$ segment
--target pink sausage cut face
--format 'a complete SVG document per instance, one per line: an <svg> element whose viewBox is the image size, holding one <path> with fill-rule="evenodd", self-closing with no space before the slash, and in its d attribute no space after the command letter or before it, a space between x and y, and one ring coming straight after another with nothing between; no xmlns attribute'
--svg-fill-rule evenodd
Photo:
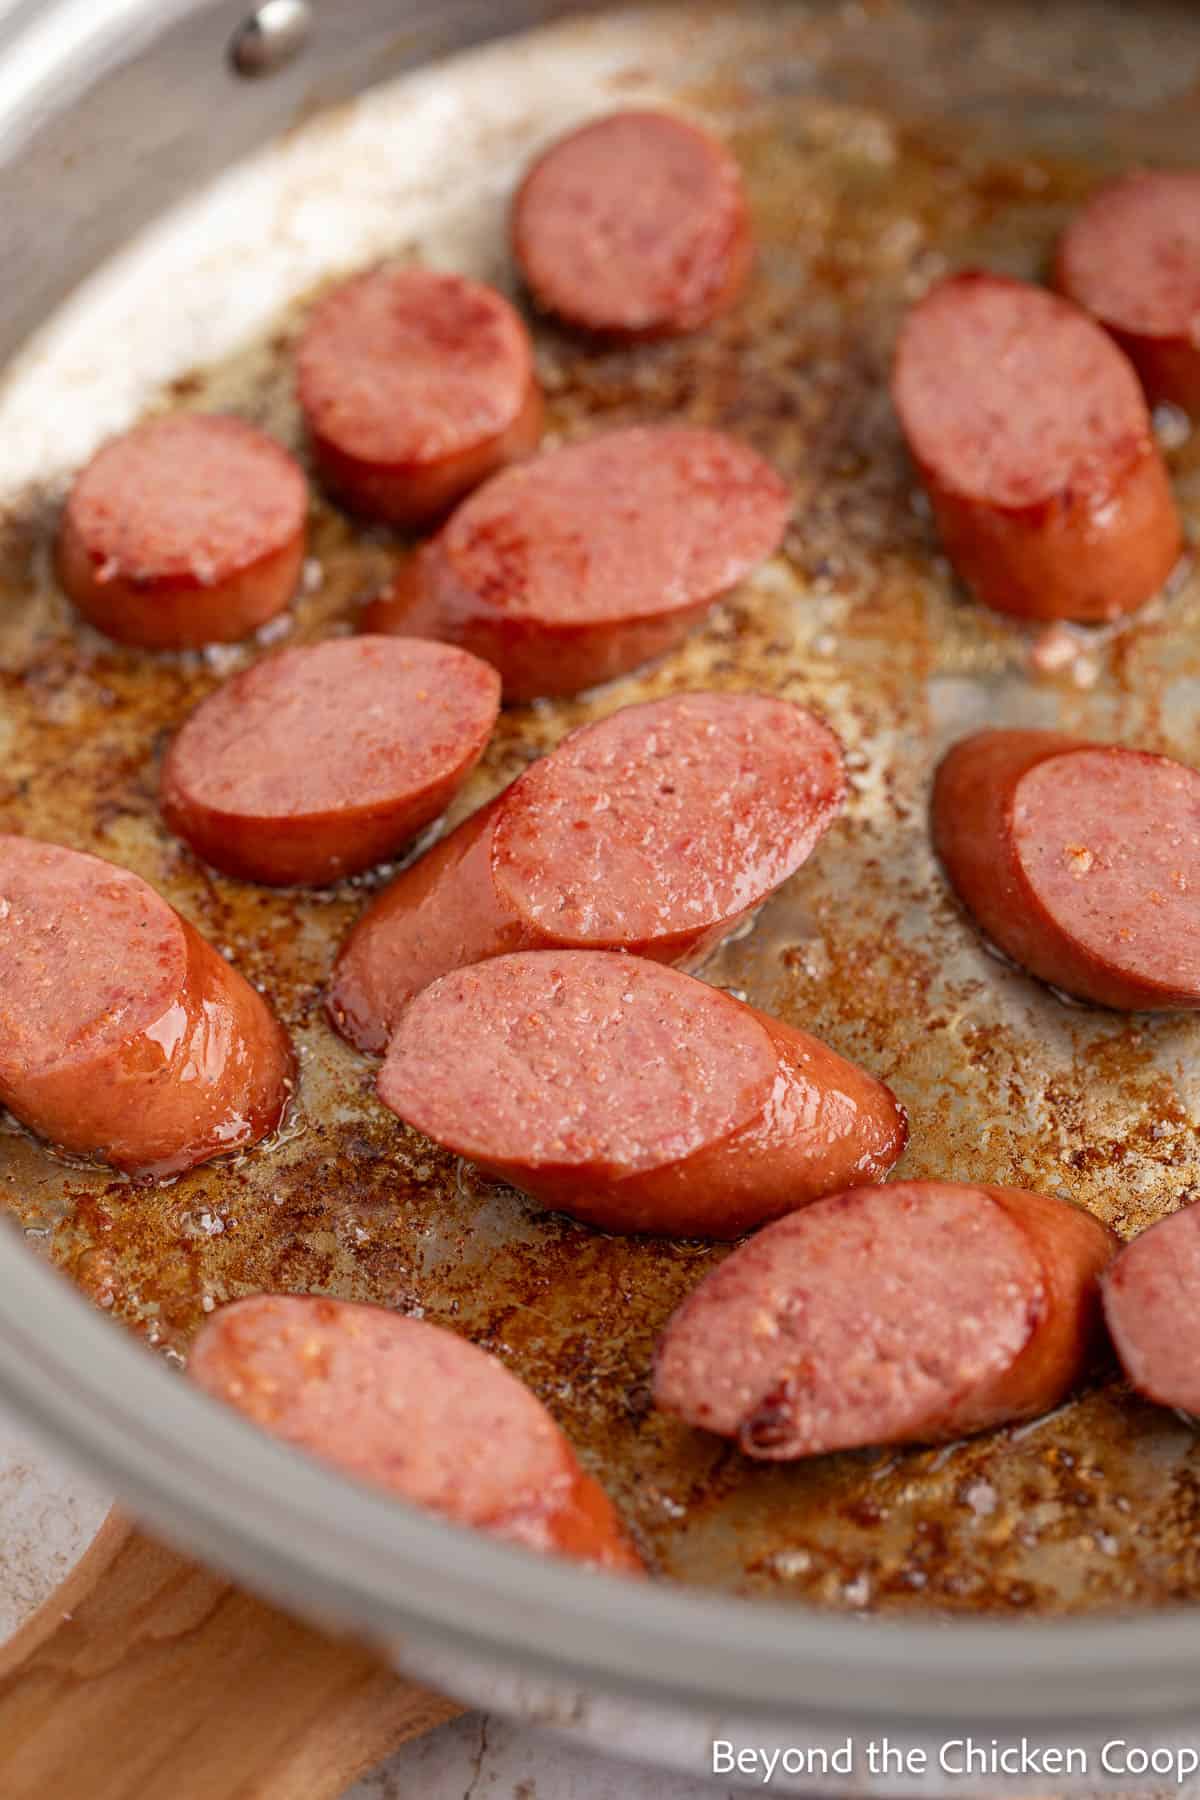
<svg viewBox="0 0 1200 1800"><path fill-rule="evenodd" d="M383 265L351 278L318 302L297 352L297 386L321 480L341 503L363 516L412 527L434 519L508 460L533 450L541 431L542 406L529 335L519 315L499 293L483 284L424 268Z"/></svg>
<svg viewBox="0 0 1200 1800"><path fill-rule="evenodd" d="M493 869L498 890L526 923L563 944L639 946L709 928L718 920L733 920L757 904L804 862L840 807L845 790L841 751L835 736L814 716L784 700L700 693L630 708L576 734L522 775L499 815L494 836Z"/></svg>
<svg viewBox="0 0 1200 1800"><path fill-rule="evenodd" d="M289 1040L261 995L139 876L106 861L56 844L15 836L0 836L0 1100L26 1125L59 1147L144 1176L170 1176L261 1138L278 1124L295 1084L295 1064Z"/></svg>
<svg viewBox="0 0 1200 1800"><path fill-rule="evenodd" d="M501 955L435 981L401 1012L378 1083L379 1098L406 1123L540 1202L601 1230L622 1233L731 1238L855 1180L887 1173L907 1142L907 1118L889 1088L815 1039L676 969L623 953L561 949Z"/></svg>
<svg viewBox="0 0 1200 1800"><path fill-rule="evenodd" d="M495 1358L452 1331L378 1307L313 1296L256 1295L223 1307L201 1328L189 1358L188 1373L205 1391L238 1409L264 1430L357 1478L449 1519L539 1552L566 1555L602 1568L637 1575L642 1567L605 1494L579 1464L569 1443L538 1399Z"/></svg>
<svg viewBox="0 0 1200 1800"><path fill-rule="evenodd" d="M463 650L426 641L364 635L303 646L267 657L214 691L185 722L164 760L160 794L167 823L212 865L243 879L278 884L323 884L359 872L393 853L440 813L480 759L498 715L500 684L495 671Z"/></svg>
<svg viewBox="0 0 1200 1800"><path fill-rule="evenodd" d="M1200 329L1200 172L1193 170L1138 171L1111 184L1094 196L1070 227L1059 255L1058 270L1062 287L1107 325L1149 337L1195 336Z"/></svg>
<svg viewBox="0 0 1200 1800"><path fill-rule="evenodd" d="M473 446L478 439L496 436L511 425L524 404L533 375L531 346L521 319L497 292L465 279L428 270L382 268L351 279L320 303L298 355L298 374L305 410L317 431L366 464L403 465L428 463Z"/></svg>
<svg viewBox="0 0 1200 1800"><path fill-rule="evenodd" d="M180 918L145 882L127 870L34 839L0 838L0 1097L31 1071L44 1072L58 1063L97 1054L151 1028L168 1033L171 1010L186 980L188 953Z"/></svg>
<svg viewBox="0 0 1200 1800"><path fill-rule="evenodd" d="M1102 187L1069 223L1058 245L1054 266L1054 283L1103 324L1132 359L1151 401L1168 401L1194 413L1200 408L1200 171L1194 169L1138 170Z"/></svg>
<svg viewBox="0 0 1200 1800"><path fill-rule="evenodd" d="M1146 1398L1200 1418L1200 1206L1192 1204L1137 1236L1124 1248L1101 1279L1105 1317L1122 1366L1132 1386Z"/></svg>
<svg viewBox="0 0 1200 1800"><path fill-rule="evenodd" d="M597 1180L616 1180L675 1163L728 1136L762 1110L772 1090L779 1058L767 1033L749 1010L711 987L660 965L601 952L545 951L503 957L448 975L427 988L404 1012L380 1077L380 1098L407 1123L487 1168L535 1173L584 1170Z"/></svg>
<svg viewBox="0 0 1200 1800"><path fill-rule="evenodd" d="M508 952L556 948L623 949L664 962L695 964L801 865L841 810L846 778L838 739L816 716L774 696L683 693L621 710L580 729L410 867L374 899L347 939L335 969L328 1010L336 1029L360 1049L383 1052L405 1004L428 983L456 967Z"/></svg>
<svg viewBox="0 0 1200 1800"><path fill-rule="evenodd" d="M945 554L978 598L1002 612L1025 618L1109 619L1142 605L1165 584L1181 553L1181 531L1170 484L1135 369L1116 343L1078 306L1037 286L987 272L965 271L940 281L910 310L897 340L892 387L896 410L928 495Z"/></svg>
<svg viewBox="0 0 1200 1800"><path fill-rule="evenodd" d="M1023 283L969 274L947 280L924 297L907 322L897 360L896 397L914 455L920 465L936 470L944 486L1000 507L1028 508L1075 489L1104 487L1110 469L1127 464L1149 430L1143 398L1132 368L1088 317L1056 296Z"/></svg>
<svg viewBox="0 0 1200 1800"><path fill-rule="evenodd" d="M899 1184L829 1197L768 1227L715 1270L676 1315L660 1348L655 1385L658 1404L717 1434L736 1438L744 1453L765 1460L783 1460L937 1433L951 1397L982 1387L1012 1364L1032 1337L1043 1284L1037 1256L1021 1230L982 1190L949 1184Z"/></svg>
<svg viewBox="0 0 1200 1800"><path fill-rule="evenodd" d="M100 630L119 641L156 649L180 649L240 639L282 610L291 598L303 559L309 491L301 468L274 440L237 417L181 412L145 421L102 447L76 479L65 507L57 550L59 575L75 606Z"/></svg>
<svg viewBox="0 0 1200 1800"><path fill-rule="evenodd" d="M779 548L791 510L791 493L777 473L751 447L719 431L667 424L605 431L502 470L462 502L439 533L402 566L392 586L365 610L363 629L439 638L469 649L499 669L508 702L582 692L669 652L700 622L712 606Z"/></svg>
<svg viewBox="0 0 1200 1800"><path fill-rule="evenodd" d="M463 589L503 615L548 624L613 621L684 610L718 598L779 546L792 499L780 476L749 447L717 431L671 425L608 431L504 471L459 507L437 541L444 560Z"/></svg>
<svg viewBox="0 0 1200 1800"><path fill-rule="evenodd" d="M1035 898L1054 923L1087 953L1124 976L1200 996L1200 773L1167 758L1120 748L1075 749L1040 762L1021 777L1015 791L1012 811L1014 851Z"/></svg>
<svg viewBox="0 0 1200 1800"><path fill-rule="evenodd" d="M629 110L591 121L549 147L532 166L516 196L511 227L515 253L531 291L542 306L578 328L625 337L653 337L687 332L705 325L734 303L744 286L754 253L738 164L720 142L683 118L649 110Z"/></svg>
<svg viewBox="0 0 1200 1800"><path fill-rule="evenodd" d="M188 1364L192 1377L282 1439L320 1453L323 1459L420 1504L475 1526L503 1517L515 1492L555 1486L564 1474L558 1429L530 1392L508 1377L497 1390L492 1358L447 1331L384 1310L309 1297L263 1296L223 1309L201 1333ZM380 1419L390 1426L386 1442L380 1442ZM463 1443L475 1445L475 1455L464 1458Z"/></svg>

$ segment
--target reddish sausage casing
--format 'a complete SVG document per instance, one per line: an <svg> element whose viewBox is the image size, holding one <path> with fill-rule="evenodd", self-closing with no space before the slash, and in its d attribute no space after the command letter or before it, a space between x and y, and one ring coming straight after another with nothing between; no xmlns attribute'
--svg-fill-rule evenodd
<svg viewBox="0 0 1200 1800"><path fill-rule="evenodd" d="M22 1122L60 1147L141 1174L168 1176L258 1140L277 1125L294 1085L294 1063L288 1039L263 998L141 878L99 858L29 838L0 835L0 1099Z"/></svg>
<svg viewBox="0 0 1200 1800"><path fill-rule="evenodd" d="M789 702L765 696L700 692L629 707L578 730L409 868L374 900L350 934L337 961L329 1005L334 1026L361 1050L382 1051L405 1003L427 983L452 969L506 952L555 947L623 949L672 963L697 961L803 863L841 808L845 783L840 745L815 716Z"/></svg>
<svg viewBox="0 0 1200 1800"><path fill-rule="evenodd" d="M1200 773L1172 759L1118 746L1090 744L1048 731L995 730L979 733L951 747L936 773L933 798L933 841L951 883L984 932L1019 965L1071 995L1119 1009L1186 1010L1200 1006Z"/></svg>
<svg viewBox="0 0 1200 1800"><path fill-rule="evenodd" d="M627 339L663 337L697 330L730 308L742 294L753 261L749 216L737 163L721 143L704 130L675 115L649 110L627 110L588 122L551 145L530 167L514 200L511 228L514 256L538 305L577 328Z"/></svg>
<svg viewBox="0 0 1200 1800"><path fill-rule="evenodd" d="M351 278L318 302L296 353L298 390L322 484L353 513L394 524L415 525L433 520L504 463L533 451L541 434L543 409L528 332L516 311L494 289L459 276L415 267L383 266Z"/></svg>
<svg viewBox="0 0 1200 1800"><path fill-rule="evenodd" d="M273 654L231 679L207 698L178 732L164 760L159 793L166 823L210 864L242 879L272 884L325 884L362 871L390 856L441 812L480 759L499 710L499 680L492 668L457 648L418 640L363 636L353 639L333 639Z"/></svg>
<svg viewBox="0 0 1200 1800"><path fill-rule="evenodd" d="M1132 1386L1146 1398L1200 1418L1200 1207L1193 1203L1141 1233L1122 1248L1102 1279L1104 1311L1110 1334L1123 1368Z"/></svg>
<svg viewBox="0 0 1200 1800"><path fill-rule="evenodd" d="M719 432L674 424L613 430L541 455L495 476L464 501L442 528L403 568L392 588L365 611L363 629L439 638L460 644L499 669L508 701L572 694L614 678L674 648L724 594L779 548L790 509L790 493L774 470L749 447Z"/></svg>
<svg viewBox="0 0 1200 1800"><path fill-rule="evenodd" d="M304 555L308 493L302 470L277 443L239 418L190 413L151 419L105 445L75 480L66 504L57 546L58 575L75 606L95 627L118 641L154 649L185 649L243 638L285 608L295 590Z"/></svg>
<svg viewBox="0 0 1200 1800"><path fill-rule="evenodd" d="M1135 371L1117 346L1084 312L1053 294L1007 277L970 271L939 282L909 313L898 339L893 376L894 402L949 559L978 598L998 610L1030 619L1107 620L1140 606L1162 587L1181 554L1181 532L1166 472Z"/></svg>
<svg viewBox="0 0 1200 1800"><path fill-rule="evenodd" d="M502 957L447 975L424 990L402 1015L378 1080L379 1097L408 1124L552 1207L609 1231L729 1238L856 1179L883 1177L905 1148L907 1119L889 1089L818 1041L679 971L636 957L584 951L543 951Z"/></svg>
<svg viewBox="0 0 1200 1800"><path fill-rule="evenodd" d="M1130 357L1152 402L1169 401L1193 414L1200 410L1200 170L1158 170L1137 171L1102 187L1069 223L1059 242L1054 263L1055 286L1098 319Z"/></svg>
<svg viewBox="0 0 1200 1800"><path fill-rule="evenodd" d="M603 1490L580 1466L569 1443L540 1402L492 1356L451 1331L377 1307L316 1297L259 1295L226 1305L203 1324L190 1353L189 1373L206 1391L240 1410L265 1430L358 1478L447 1518L539 1552L568 1556L603 1569L634 1575L643 1568Z"/></svg>
<svg viewBox="0 0 1200 1800"><path fill-rule="evenodd" d="M656 1404L692 1424L736 1440L746 1455L783 1461L873 1444L939 1442L1046 1411L1061 1402L1084 1373L1102 1337L1097 1277L1112 1255L1116 1239L1097 1219L1065 1202L1002 1187L911 1181L839 1193L778 1221L741 1246L700 1283L670 1321L656 1354Z"/></svg>

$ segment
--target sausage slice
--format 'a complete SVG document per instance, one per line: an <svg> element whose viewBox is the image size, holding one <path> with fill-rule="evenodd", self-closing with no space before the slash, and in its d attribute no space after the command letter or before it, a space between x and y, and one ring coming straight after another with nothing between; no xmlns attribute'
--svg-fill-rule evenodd
<svg viewBox="0 0 1200 1800"><path fill-rule="evenodd" d="M1024 282L970 271L940 282L911 310L900 333L893 374L893 398L907 441L929 497L946 555L979 600L1000 611L1031 619L1107 620L1138 607L1162 587L1182 552L1180 526L1143 395L1130 362L1094 321L1069 302Z"/></svg>
<svg viewBox="0 0 1200 1800"><path fill-rule="evenodd" d="M1133 173L1100 189L1071 221L1058 244L1054 267L1055 286L1100 320L1132 360L1152 401L1169 401L1192 413L1200 412L1200 170L1150 170Z"/></svg>
<svg viewBox="0 0 1200 1800"><path fill-rule="evenodd" d="M190 1353L188 1372L208 1393L235 1407L265 1430L353 1476L461 1524L540 1552L568 1556L604 1569L639 1575L643 1568L602 1488L581 1468L569 1443L540 1402L492 1356L450 1331L376 1307L316 1297L259 1295L224 1306L203 1324Z"/></svg>
<svg viewBox="0 0 1200 1800"><path fill-rule="evenodd" d="M1116 1239L1097 1219L1065 1202L1002 1187L912 1181L836 1194L778 1221L740 1247L703 1280L671 1319L658 1349L654 1381L655 1402L688 1423L730 1438L751 1458L783 1461L874 1444L938 1442L1042 1413L1062 1401L1084 1372L1102 1333L1097 1276L1112 1255Z"/></svg>
<svg viewBox="0 0 1200 1800"><path fill-rule="evenodd" d="M0 1100L22 1122L54 1144L140 1175L169 1176L260 1139L278 1124L293 1088L296 1069L288 1039L266 1003L250 984L141 878L104 860L32 838L0 835Z"/></svg>
<svg viewBox="0 0 1200 1800"><path fill-rule="evenodd" d="M623 949L672 963L698 960L804 862L841 808L846 786L840 746L823 722L790 702L764 696L691 693L628 708L574 733L402 874L372 902L343 945L334 973L329 1010L336 1029L362 1050L382 1052L406 1002L438 975L505 952L556 947Z"/></svg>
<svg viewBox="0 0 1200 1800"><path fill-rule="evenodd" d="M479 760L499 713L499 678L489 666L456 648L416 640L362 636L283 651L236 676L205 699L178 733L162 766L161 801L165 822L210 864L234 876L262 883L321 885L365 869L389 856L440 813Z"/></svg>
<svg viewBox="0 0 1200 1800"><path fill-rule="evenodd" d="M618 676L675 647L721 598L780 546L790 509L790 493L775 472L750 448L718 432L681 426L646 426L611 432L541 455L490 480L458 508L437 536L408 561L390 591L366 610L363 628L443 638L469 649L499 669L509 701L575 693Z"/></svg>
<svg viewBox="0 0 1200 1800"><path fill-rule="evenodd" d="M984 932L1016 963L1065 992L1101 1005L1128 1010L1187 1010L1200 1006L1200 773L1169 758L1119 746L1091 744L1052 732L999 730L979 733L953 746L936 772L933 800L933 838L947 877Z"/></svg>
<svg viewBox="0 0 1200 1800"><path fill-rule="evenodd" d="M445 976L423 991L401 1016L377 1084L380 1097L404 1122L546 1204L608 1231L729 1238L858 1178L883 1177L902 1152L908 1134L905 1116L889 1089L814 1039L687 975L640 958L585 951L543 951L502 957Z"/></svg>
<svg viewBox="0 0 1200 1800"><path fill-rule="evenodd" d="M123 643L154 649L184 649L243 638L287 607L295 589L305 552L307 485L298 464L269 437L238 418L195 413L170 415L145 422L102 447L75 480L66 504L57 545L58 576L74 605L97 629Z"/></svg>
<svg viewBox="0 0 1200 1800"><path fill-rule="evenodd" d="M738 164L711 134L675 115L649 110L629 110L594 120L552 144L531 166L516 196L511 219L514 255L536 302L571 326L628 339L670 336L697 330L728 310L742 294L754 257L750 225Z"/></svg>
<svg viewBox="0 0 1200 1800"><path fill-rule="evenodd" d="M1103 1305L1108 1328L1124 1370L1132 1386L1146 1398L1200 1418L1200 1207L1191 1204L1138 1235L1121 1250L1102 1278Z"/></svg>
<svg viewBox="0 0 1200 1800"><path fill-rule="evenodd" d="M532 451L541 435L543 408L528 331L517 313L496 290L462 277L422 268L381 266L338 286L315 307L296 355L298 391L322 485L353 513L392 524L416 525L437 517L502 464Z"/></svg>

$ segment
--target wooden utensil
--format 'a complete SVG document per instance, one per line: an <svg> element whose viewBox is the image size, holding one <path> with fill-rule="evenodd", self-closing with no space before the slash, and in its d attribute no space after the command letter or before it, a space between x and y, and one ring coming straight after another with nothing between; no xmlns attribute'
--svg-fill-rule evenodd
<svg viewBox="0 0 1200 1800"><path fill-rule="evenodd" d="M144 1800L151 1792L179 1800L337 1800L351 1783L403 1742L459 1714L459 1705L400 1679L367 1648L327 1637L148 1538L122 1514L112 1511L79 1564L0 1653L0 1788L6 1800Z"/></svg>

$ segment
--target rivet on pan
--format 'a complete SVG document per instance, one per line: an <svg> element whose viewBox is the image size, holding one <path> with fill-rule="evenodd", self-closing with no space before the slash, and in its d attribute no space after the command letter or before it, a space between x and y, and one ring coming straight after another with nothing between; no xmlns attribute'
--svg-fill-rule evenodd
<svg viewBox="0 0 1200 1800"><path fill-rule="evenodd" d="M243 22L233 37L229 54L232 66L241 76L256 77L274 73L285 65L301 51L308 39L312 25L311 9L306 0L267 0Z"/></svg>

